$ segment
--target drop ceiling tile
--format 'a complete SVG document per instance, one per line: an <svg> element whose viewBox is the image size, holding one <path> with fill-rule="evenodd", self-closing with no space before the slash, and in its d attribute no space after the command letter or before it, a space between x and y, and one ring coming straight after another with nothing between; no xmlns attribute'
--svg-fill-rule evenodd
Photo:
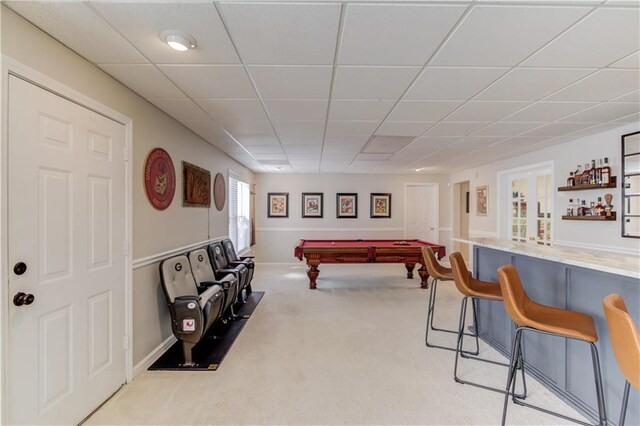
<svg viewBox="0 0 640 426"><path fill-rule="evenodd" d="M388 117L389 121L437 121L443 118L454 110L464 102L460 101L400 101Z"/></svg>
<svg viewBox="0 0 640 426"><path fill-rule="evenodd" d="M391 153L386 154L376 153L361 153L356 156L356 161L360 160L363 161L380 161L389 159L392 155Z"/></svg>
<svg viewBox="0 0 640 426"><path fill-rule="evenodd" d="M340 173L344 171L351 162L352 161L325 161L323 160L320 165L320 171L324 173Z"/></svg>
<svg viewBox="0 0 640 426"><path fill-rule="evenodd" d="M514 114L504 118L503 121L534 122L550 122L555 121L570 114L580 111L595 105L597 103L579 102L553 102L544 101L540 102L537 102Z"/></svg>
<svg viewBox="0 0 640 426"><path fill-rule="evenodd" d="M502 147L506 147L515 146L519 147L535 145L539 143L549 139L549 136L519 136L511 138L503 141L496 146Z"/></svg>
<svg viewBox="0 0 640 426"><path fill-rule="evenodd" d="M368 5L349 4L346 10L339 59L339 64L384 65L423 65L432 54L465 10L466 6L446 6L406 4L394 5L384 4Z"/></svg>
<svg viewBox="0 0 640 426"><path fill-rule="evenodd" d="M636 9L616 8L600 8L526 61L525 66L579 67L603 67L640 49L640 10Z"/></svg>
<svg viewBox="0 0 640 426"><path fill-rule="evenodd" d="M258 160L280 160L285 161L287 160L286 155L277 153L254 153L252 152L253 157ZM260 151L265 150L265 147L256 147L256 150Z"/></svg>
<svg viewBox="0 0 640 426"><path fill-rule="evenodd" d="M141 55L122 37L89 8L86 4L78 2L32 2L15 1L6 3L9 7L29 21L82 56L91 62L103 64L144 64L149 62Z"/></svg>
<svg viewBox="0 0 640 426"><path fill-rule="evenodd" d="M640 69L640 50L618 61L611 65L612 68L623 68Z"/></svg>
<svg viewBox="0 0 640 426"><path fill-rule="evenodd" d="M447 42L442 50L437 54L432 62L433 65L505 66L513 66L520 62L587 13L590 8L568 7L539 7L527 6L511 7L482 5L474 7L461 25Z"/></svg>
<svg viewBox="0 0 640 426"><path fill-rule="evenodd" d="M284 147L284 150L288 155L293 154L304 154L308 158L308 154L320 154L322 150L322 146L318 145L289 145ZM294 158L293 156L289 158Z"/></svg>
<svg viewBox="0 0 640 426"><path fill-rule="evenodd" d="M613 121L620 118L628 116L635 113L640 112L640 104L633 102L622 103L620 102L606 102L608 103L603 103L560 120L562 122L590 122L595 123Z"/></svg>
<svg viewBox="0 0 640 426"><path fill-rule="evenodd" d="M636 123L640 122L640 113L638 113L627 116L614 120L614 122L621 123L625 123L629 122L630 123L634 122Z"/></svg>
<svg viewBox="0 0 640 426"><path fill-rule="evenodd" d="M426 149L429 151L442 148L448 146L461 139L461 137L457 136L450 137L448 136L423 136L410 145L409 148L413 147L418 148Z"/></svg>
<svg viewBox="0 0 640 426"><path fill-rule="evenodd" d="M333 91L333 99L397 99L403 93L420 70L420 67L369 67L339 66L337 68Z"/></svg>
<svg viewBox="0 0 640 426"><path fill-rule="evenodd" d="M361 152L370 153L394 153L411 143L415 137L382 136L374 136L370 142L365 147Z"/></svg>
<svg viewBox="0 0 640 426"><path fill-rule="evenodd" d="M294 169L294 171L301 172L309 172L307 173L317 172L320 166L320 158L314 159L309 159L307 160L291 160L290 162Z"/></svg>
<svg viewBox="0 0 640 426"><path fill-rule="evenodd" d="M165 112L179 121L205 121L210 120L210 117L205 114L191 99L177 98L170 98L152 99L154 98L148 100Z"/></svg>
<svg viewBox="0 0 640 426"><path fill-rule="evenodd" d="M279 138L282 145L286 146L287 145L322 145L323 139L323 135L300 135L284 134L286 135L279 134Z"/></svg>
<svg viewBox="0 0 640 426"><path fill-rule="evenodd" d="M261 159L255 154L285 154L281 146L277 145L253 145L251 146L244 146L248 151L258 159ZM275 157L270 159L276 159ZM262 159L267 159L263 157Z"/></svg>
<svg viewBox="0 0 640 426"><path fill-rule="evenodd" d="M427 122L397 121L385 121L376 132L376 135L387 136L417 136L422 134L436 123L435 121Z"/></svg>
<svg viewBox="0 0 640 426"><path fill-rule="evenodd" d="M125 3L115 2L92 1L91 5L97 9L108 21L146 56L154 63L222 63L226 64L239 63L239 59L216 10L212 3L149 2L129 2ZM160 37L160 33L166 30L178 30L186 33L196 38L197 48L185 52L178 52L169 47Z"/></svg>
<svg viewBox="0 0 640 426"><path fill-rule="evenodd" d="M630 92L640 89L640 81L637 70L623 70L605 69L595 73L549 97L548 100L571 101L606 101Z"/></svg>
<svg viewBox="0 0 640 426"><path fill-rule="evenodd" d="M612 101L619 102L640 102L640 90L637 90L632 92L613 99L612 100Z"/></svg>
<svg viewBox="0 0 640 426"><path fill-rule="evenodd" d="M322 120L326 117L328 100L290 100L270 99L264 101L266 107L270 117L273 120Z"/></svg>
<svg viewBox="0 0 640 426"><path fill-rule="evenodd" d="M329 119L336 120L382 120L389 112L395 103L393 100L333 100L330 107L329 114Z"/></svg>
<svg viewBox="0 0 640 426"><path fill-rule="evenodd" d="M214 119L223 122L227 121L262 120L268 120L261 103L256 99L199 99L195 101Z"/></svg>
<svg viewBox="0 0 640 426"><path fill-rule="evenodd" d="M252 146L276 146L280 147L278 140L274 135L235 135L236 140L241 144L251 151Z"/></svg>
<svg viewBox="0 0 640 426"><path fill-rule="evenodd" d="M219 124L226 129L230 133L235 135L246 134L273 134L273 130L268 120L241 120L237 121L223 121Z"/></svg>
<svg viewBox="0 0 640 426"><path fill-rule="evenodd" d="M574 140L581 137L588 136L607 131L616 128L626 125L622 122L613 122L611 123L602 123L594 125L591 123L584 126L592 126L590 127L586 127L583 129L572 133L567 136L567 140Z"/></svg>
<svg viewBox="0 0 640 426"><path fill-rule="evenodd" d="M551 123L528 132L523 134L522 136L545 136L552 137L561 136L581 130L590 127L594 125L593 123Z"/></svg>
<svg viewBox="0 0 640 426"><path fill-rule="evenodd" d="M322 160L323 162L328 161L344 161L349 162L353 160L357 154L351 153L339 153L327 152L327 151L323 149Z"/></svg>
<svg viewBox="0 0 640 426"><path fill-rule="evenodd" d="M236 99L245 98L258 98L246 73L241 65L166 65L159 67L168 77L192 98L232 98Z"/></svg>
<svg viewBox="0 0 640 426"><path fill-rule="evenodd" d="M491 122L441 122L429 129L425 134L425 136L432 137L436 136L453 137L459 137L466 136L483 127Z"/></svg>
<svg viewBox="0 0 640 426"><path fill-rule="evenodd" d="M143 97L148 98L176 98L185 97L184 93L179 90L174 84L152 65L101 65L100 68L125 85Z"/></svg>
<svg viewBox="0 0 640 426"><path fill-rule="evenodd" d="M499 136L474 136L468 136L459 140L451 146L455 147L474 148L475 149L485 148L493 144L505 139L505 137Z"/></svg>
<svg viewBox="0 0 640 426"><path fill-rule="evenodd" d="M249 69L257 88L262 98L283 99L325 99L329 97L330 88L333 69L331 66L287 66L255 65L249 67Z"/></svg>
<svg viewBox="0 0 640 426"><path fill-rule="evenodd" d="M472 97L509 70L509 68L467 68L445 67L427 67L409 90L404 99L413 100L465 100Z"/></svg>
<svg viewBox="0 0 640 426"><path fill-rule="evenodd" d="M271 64L288 65L295 64L316 65L333 64L340 17L341 6L336 4L269 3L221 2L219 7L232 38L244 62L248 64Z"/></svg>
<svg viewBox="0 0 640 426"><path fill-rule="evenodd" d="M279 135L284 135L288 134L297 135L324 135L325 120L296 120L290 121L274 120L273 123L274 127Z"/></svg>
<svg viewBox="0 0 640 426"><path fill-rule="evenodd" d="M486 127L474 133L473 136L499 136L508 137L516 135L540 126L542 125L542 123L536 122L532 123L526 122L497 122Z"/></svg>
<svg viewBox="0 0 640 426"><path fill-rule="evenodd" d="M514 100L518 101L533 100L539 100L593 72L595 69L548 69L516 68L475 98L481 100Z"/></svg>
<svg viewBox="0 0 640 426"><path fill-rule="evenodd" d="M188 121L184 121L183 124L206 140L213 142L223 139L223 143L232 143L233 145L237 145L224 131L224 129L218 125L215 121L211 120L198 121L196 120L192 120Z"/></svg>
<svg viewBox="0 0 640 426"><path fill-rule="evenodd" d="M326 136L339 136L362 135L371 135L379 124L379 121L343 121L331 120L327 122Z"/></svg>
<svg viewBox="0 0 640 426"><path fill-rule="evenodd" d="M356 160L352 161L347 170L363 170L371 172L373 172L376 167L382 163L382 161L371 161Z"/></svg>
<svg viewBox="0 0 640 426"><path fill-rule="evenodd" d="M483 101L470 101L445 119L448 121L494 121L499 120L507 115L516 111L524 107L530 103L528 102L505 102Z"/></svg>
<svg viewBox="0 0 640 426"><path fill-rule="evenodd" d="M356 136L348 136L346 137L327 137L323 146L323 152L335 154L342 153L353 153L355 154L361 151L362 147L366 144L368 137Z"/></svg>

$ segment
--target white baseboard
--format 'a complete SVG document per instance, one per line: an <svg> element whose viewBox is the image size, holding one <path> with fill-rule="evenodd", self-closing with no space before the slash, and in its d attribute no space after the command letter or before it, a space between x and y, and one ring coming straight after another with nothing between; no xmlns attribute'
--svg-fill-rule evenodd
<svg viewBox="0 0 640 426"><path fill-rule="evenodd" d="M133 376L134 378L144 371L150 366L165 352L178 340L175 336L171 335L150 353L137 364L133 367Z"/></svg>

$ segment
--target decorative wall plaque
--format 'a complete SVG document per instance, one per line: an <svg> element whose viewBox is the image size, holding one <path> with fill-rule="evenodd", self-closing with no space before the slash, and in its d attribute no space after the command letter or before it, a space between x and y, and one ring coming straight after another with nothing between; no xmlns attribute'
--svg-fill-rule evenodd
<svg viewBox="0 0 640 426"><path fill-rule="evenodd" d="M221 173L217 173L214 180L214 203L218 211L222 211L224 207L226 198L226 185L224 177Z"/></svg>
<svg viewBox="0 0 640 426"><path fill-rule="evenodd" d="M159 210L165 210L171 203L175 194L176 180L175 169L170 155L163 148L154 148L148 155L145 161L144 170L144 182L146 195L153 207Z"/></svg>

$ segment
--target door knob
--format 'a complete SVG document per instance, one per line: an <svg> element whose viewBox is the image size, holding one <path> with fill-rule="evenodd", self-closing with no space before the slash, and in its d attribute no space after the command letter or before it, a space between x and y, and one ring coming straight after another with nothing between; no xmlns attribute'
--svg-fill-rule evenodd
<svg viewBox="0 0 640 426"><path fill-rule="evenodd" d="M27 294L23 292L19 292L14 296L13 301L14 305L17 306L29 305L33 303L35 299L34 295L30 294Z"/></svg>
<svg viewBox="0 0 640 426"><path fill-rule="evenodd" d="M15 264L13 270L16 275L22 275L26 272L27 268L27 265L23 262L19 262Z"/></svg>

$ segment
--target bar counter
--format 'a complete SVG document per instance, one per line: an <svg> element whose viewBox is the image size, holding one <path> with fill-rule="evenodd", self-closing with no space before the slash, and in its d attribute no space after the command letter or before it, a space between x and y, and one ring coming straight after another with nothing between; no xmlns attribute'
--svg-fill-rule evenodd
<svg viewBox="0 0 640 426"><path fill-rule="evenodd" d="M562 247L552 247L494 239L473 239L464 241L473 245L473 264L474 276L485 281L497 282L497 268L506 264L513 264L517 269L525 289L531 299L544 304L586 313L594 317L599 338L597 343L602 371L607 413L610 424L617 424L624 386L624 378L620 372L613 352L602 305L603 300L608 294L617 293L624 298L631 315L638 325L640 318L640 256L626 255ZM525 364L528 372L549 389L593 421L597 420L597 406L590 352L587 344L560 338L525 333ZM504 305L498 302L479 301L478 308L479 329L481 338L504 355L509 356L512 335L515 331L515 326L505 312ZM626 424L640 424L640 395L632 387L627 414ZM506 379L506 371L500 370L499 374L504 374Z"/></svg>

